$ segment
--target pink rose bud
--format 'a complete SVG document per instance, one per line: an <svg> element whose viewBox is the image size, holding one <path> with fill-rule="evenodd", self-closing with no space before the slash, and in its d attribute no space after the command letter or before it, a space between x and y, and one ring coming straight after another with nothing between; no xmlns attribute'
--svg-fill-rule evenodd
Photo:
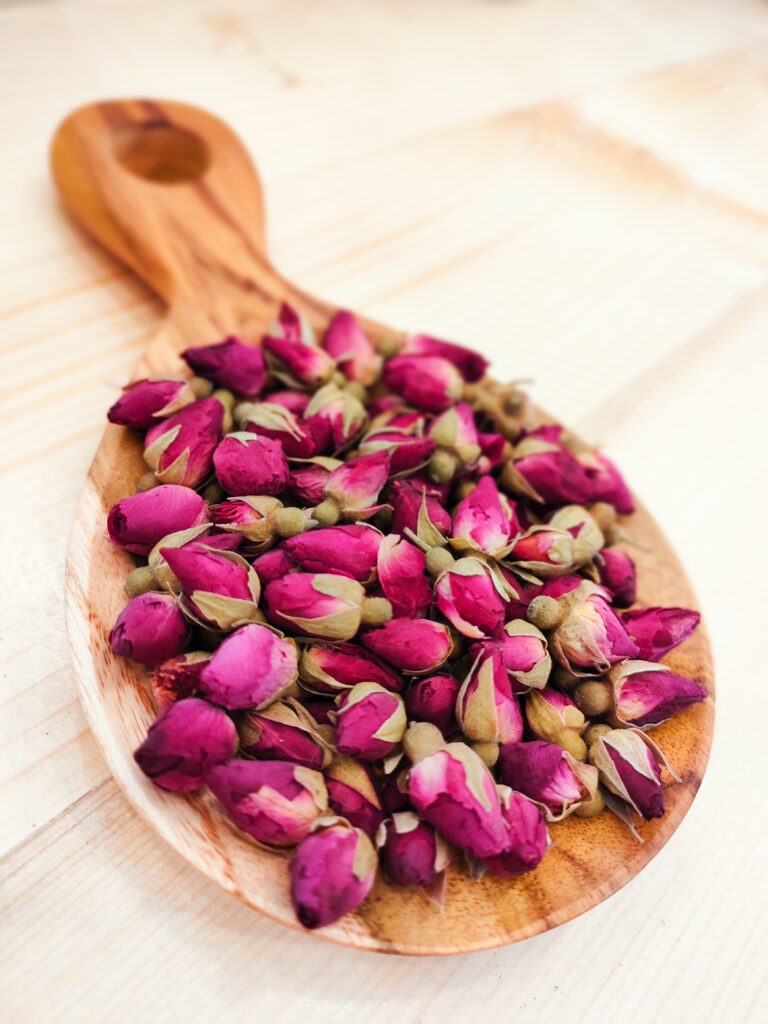
<svg viewBox="0 0 768 1024"><path fill-rule="evenodd" d="M303 417L305 411L310 401L310 395L304 392L295 390L285 390L281 391L272 392L264 397L265 402L282 406L299 418Z"/></svg>
<svg viewBox="0 0 768 1024"><path fill-rule="evenodd" d="M241 535L252 549L261 550L275 542L276 534L274 514L284 506L277 498L265 495L235 498L209 506L209 513L214 524L224 532Z"/></svg>
<svg viewBox="0 0 768 1024"><path fill-rule="evenodd" d="M638 657L638 648L598 587L585 581L567 597L568 609L564 618L550 636L550 646L555 656L564 667L575 674L599 674L607 671L610 666L626 659Z"/></svg>
<svg viewBox="0 0 768 1024"><path fill-rule="evenodd" d="M276 701L264 710L247 712L240 721L238 730L242 752L258 759L283 760L320 771L330 763L333 749L314 717L298 702L289 698L282 701Z"/></svg>
<svg viewBox="0 0 768 1024"><path fill-rule="evenodd" d="M355 636L359 628L365 592L361 584L347 577L330 574L295 572L270 583L265 589L268 617L277 627L300 635L332 640L348 640Z"/></svg>
<svg viewBox="0 0 768 1024"><path fill-rule="evenodd" d="M579 563L576 557L574 539L570 532L553 529L545 525L535 525L515 540L507 556L507 561L515 568L529 572L540 578L564 575L570 573Z"/></svg>
<svg viewBox="0 0 768 1024"><path fill-rule="evenodd" d="M499 584L485 563L474 557L466 557L458 560L437 578L434 589L437 607L459 632L468 637L477 639L496 634L504 624L507 597L502 595Z"/></svg>
<svg viewBox="0 0 768 1024"><path fill-rule="evenodd" d="M236 416L244 431L268 438L279 443L286 457L302 459L316 457L331 446L331 428L327 420L316 415L303 420L282 405L266 401L257 403L244 403L236 408Z"/></svg>
<svg viewBox="0 0 768 1024"><path fill-rule="evenodd" d="M482 474L488 474L501 465L505 458L507 442L505 437L501 434L480 432L477 439L481 449L481 455L477 465L477 473Z"/></svg>
<svg viewBox="0 0 768 1024"><path fill-rule="evenodd" d="M446 868L449 860L447 848L432 826L422 821L412 811L396 812L382 824L377 839L382 864L387 875L393 884L403 887L430 886Z"/></svg>
<svg viewBox="0 0 768 1024"><path fill-rule="evenodd" d="M224 438L214 452L213 460L217 477L227 493L235 496L252 495L276 495L287 488L289 477L289 470L286 457L280 444L272 439L247 432L235 432Z"/></svg>
<svg viewBox="0 0 768 1024"><path fill-rule="evenodd" d="M407 723L403 701L398 695L374 683L360 683L339 696L337 703L339 709L336 716L336 748L339 752L367 761L379 760L390 754L403 737Z"/></svg>
<svg viewBox="0 0 768 1024"><path fill-rule="evenodd" d="M401 351L403 355L430 356L448 360L456 366L465 380L469 382L475 382L481 380L485 375L489 362L479 353L458 344L441 340L421 333L407 339Z"/></svg>
<svg viewBox="0 0 768 1024"><path fill-rule="evenodd" d="M619 514L628 515L634 512L635 508L631 493L617 467L606 457L598 452L589 452L578 455L580 463L586 468L591 483L591 494L590 501L595 502L604 502L613 506Z"/></svg>
<svg viewBox="0 0 768 1024"><path fill-rule="evenodd" d="M283 547L278 547L266 552L255 559L252 564L260 580L264 586L273 580L281 578L296 567L291 557Z"/></svg>
<svg viewBox="0 0 768 1024"><path fill-rule="evenodd" d="M432 420L428 433L429 437L442 453L437 460L437 464L433 461L430 468L437 473L439 479L449 479L461 468L475 468L482 452L473 409L468 403L460 403L451 407ZM446 467L442 469L440 457ZM445 463L446 455L449 460Z"/></svg>
<svg viewBox="0 0 768 1024"><path fill-rule="evenodd" d="M299 672L303 684L311 690L322 693L336 694L349 689L361 682L374 682L391 691L400 691L403 687L403 681L391 668L357 645L342 643L332 647L316 644L304 648L300 663Z"/></svg>
<svg viewBox="0 0 768 1024"><path fill-rule="evenodd" d="M424 504L429 521L445 536L450 532L451 520L449 513L445 510L438 492L433 486L420 485L408 480L399 480L391 482L387 493L393 509L392 532L403 536L409 530L417 535L419 515Z"/></svg>
<svg viewBox="0 0 768 1024"><path fill-rule="evenodd" d="M213 381L218 388L227 389L239 397L252 399L258 396L265 386L267 373L265 360L260 347L241 342L235 337L231 336L216 344L188 348L181 354L194 373Z"/></svg>
<svg viewBox="0 0 768 1024"><path fill-rule="evenodd" d="M460 728L467 738L476 742L507 743L521 741L523 733L523 720L517 697L513 694L508 676L500 655L494 651L477 658L461 688L456 705L456 715Z"/></svg>
<svg viewBox="0 0 768 1024"><path fill-rule="evenodd" d="M378 550L377 563L378 579L383 593L391 602L395 616L417 618L424 615L432 602L432 591L425 575L426 558L424 554L419 548L394 533L383 538Z"/></svg>
<svg viewBox="0 0 768 1024"><path fill-rule="evenodd" d="M459 549L471 548L492 555L502 554L510 540L521 532L521 526L514 507L500 491L492 477L484 476L470 494L457 505L454 513L451 534L452 546Z"/></svg>
<svg viewBox="0 0 768 1024"><path fill-rule="evenodd" d="M417 723L410 726L405 738L406 751L413 764L409 774L409 795L414 806L424 820L435 828L444 838L472 856L481 858L495 856L504 850L508 841L508 835L497 788L489 771L478 755L464 743L445 743L436 727L423 723Z"/></svg>
<svg viewBox="0 0 768 1024"><path fill-rule="evenodd" d="M123 394L108 411L107 418L112 423L138 429L146 429L156 424L158 420L172 416L182 408L194 402L195 396L187 381L181 380L153 380L145 379L132 383L123 389Z"/></svg>
<svg viewBox="0 0 768 1024"><path fill-rule="evenodd" d="M664 816L664 797L661 782L660 768L651 746L640 732L632 729L613 730L598 737L589 750L589 761L598 769L600 781L613 793L648 820Z"/></svg>
<svg viewBox="0 0 768 1024"><path fill-rule="evenodd" d="M405 702L408 716L411 720L431 723L439 728L443 735L447 735L456 730L455 708L458 695L461 688L460 682L451 675L439 674L418 679L413 682L405 695Z"/></svg>
<svg viewBox="0 0 768 1024"><path fill-rule="evenodd" d="M312 929L327 926L357 908L370 892L375 878L377 863L375 849L366 834L340 819L338 822L316 830L299 845L291 863L291 896L298 919L305 928Z"/></svg>
<svg viewBox="0 0 768 1024"><path fill-rule="evenodd" d="M610 593L613 604L622 607L627 607L636 601L636 571L634 563L630 556L620 549L611 547L602 549L597 562L599 581Z"/></svg>
<svg viewBox="0 0 768 1024"><path fill-rule="evenodd" d="M580 763L558 745L542 741L502 744L499 757L499 770L502 781L513 789L517 790L544 807L548 820L559 820L572 812L583 802L590 799L597 791L597 772L589 765Z"/></svg>
<svg viewBox="0 0 768 1024"><path fill-rule="evenodd" d="M201 787L207 773L216 766L234 757L238 745L237 732L230 718L221 710L200 699L188 698L171 704L151 725L146 738L134 753L134 759L145 775L161 788L178 792L191 792Z"/></svg>
<svg viewBox="0 0 768 1024"><path fill-rule="evenodd" d="M547 684L551 670L551 659L548 652L546 637L537 627L521 619L515 619L506 623L504 630L493 639L482 644L485 649L497 651L511 682L513 693L522 693L532 688L541 689ZM473 646L472 653L477 653Z"/></svg>
<svg viewBox="0 0 768 1024"><path fill-rule="evenodd" d="M147 556L158 541L170 534L206 523L208 515L204 500L190 488L176 485L164 485L122 499L111 507L107 520L107 527L111 541L120 547L135 554Z"/></svg>
<svg viewBox="0 0 768 1024"><path fill-rule="evenodd" d="M340 460L324 457L315 457L301 464L296 464L291 468L289 484L290 491L301 501L310 505L317 505L323 500L327 483L332 471L343 464Z"/></svg>
<svg viewBox="0 0 768 1024"><path fill-rule="evenodd" d="M169 659L162 663L153 671L150 681L152 694L158 713L163 711L172 704L182 699L195 695L199 687L201 673L210 658L210 652L192 651Z"/></svg>
<svg viewBox="0 0 768 1024"><path fill-rule="evenodd" d="M484 862L490 874L503 878L513 878L535 869L543 858L548 846L548 835L544 815L540 807L523 794L503 787L501 794L502 809L508 828L508 843L504 851L496 857L489 858Z"/></svg>
<svg viewBox="0 0 768 1024"><path fill-rule="evenodd" d="M548 524L550 529L568 533L572 537L574 565L580 567L592 561L605 545L605 537L595 518L590 511L580 505L568 505L557 510L550 518Z"/></svg>
<svg viewBox="0 0 768 1024"><path fill-rule="evenodd" d="M224 410L218 399L208 398L188 404L176 414L150 428L145 437L144 459L161 482L196 488L211 474L213 454L221 438Z"/></svg>
<svg viewBox="0 0 768 1024"><path fill-rule="evenodd" d="M277 321L274 327L274 333L291 341L299 341L303 339L310 341L312 337L312 330L293 307L283 301L279 309Z"/></svg>
<svg viewBox="0 0 768 1024"><path fill-rule="evenodd" d="M328 791L330 808L356 828L360 829L373 840L384 818L381 802L371 770L362 762L342 754L337 754L325 772L326 787Z"/></svg>
<svg viewBox="0 0 768 1024"><path fill-rule="evenodd" d="M213 653L201 675L200 686L201 692L214 702L228 709L252 708L258 710L265 707L283 695L298 678L298 658L295 644L278 636L266 627L258 624L250 624L239 629L226 639Z"/></svg>
<svg viewBox="0 0 768 1024"><path fill-rule="evenodd" d="M381 369L382 360L353 314L341 309L333 317L326 332L323 342L323 347L334 360L338 369L351 381L355 381L366 387L370 386L378 379Z"/></svg>
<svg viewBox="0 0 768 1024"><path fill-rule="evenodd" d="M417 675L433 673L446 661L452 652L453 644L448 627L441 623L425 619L394 618L377 629L370 630L362 636L362 644L403 672Z"/></svg>
<svg viewBox="0 0 768 1024"><path fill-rule="evenodd" d="M538 739L554 743L571 753L578 760L585 760L587 751L581 736L587 724L583 713L566 695L550 686L538 690L531 690L525 700L525 715L531 733Z"/></svg>
<svg viewBox="0 0 768 1024"><path fill-rule="evenodd" d="M593 487L586 469L575 455L560 445L535 437L528 437L516 447L513 459L508 465L512 469L506 470L501 480L518 493L526 494L533 499L547 504L560 505L572 503L582 505L592 499Z"/></svg>
<svg viewBox="0 0 768 1024"><path fill-rule="evenodd" d="M351 459L332 471L326 484L325 498L336 506L339 511L351 518L369 518L381 507L376 504L380 492L389 478L389 456L385 451L370 455Z"/></svg>
<svg viewBox="0 0 768 1024"><path fill-rule="evenodd" d="M452 363L441 357L417 356L396 356L385 364L383 378L385 385L392 391L401 396L415 408L429 412L438 413L445 410L461 397L464 382L461 374Z"/></svg>
<svg viewBox="0 0 768 1024"><path fill-rule="evenodd" d="M328 353L322 349L293 338L265 336L262 343L265 351L269 354L276 365L278 373L285 374L290 383L316 388L327 382L333 374L335 367L334 361Z"/></svg>
<svg viewBox="0 0 768 1024"><path fill-rule="evenodd" d="M361 442L358 450L361 457L383 451L391 456L390 470L392 474L400 474L409 472L426 463L435 448L435 443L428 437L419 436L395 429L377 429L369 432Z"/></svg>
<svg viewBox="0 0 768 1024"><path fill-rule="evenodd" d="M381 533L373 527L363 524L352 524L318 529L289 538L282 545L299 568L309 572L337 574L350 577L366 585L375 579L377 558L383 538Z"/></svg>
<svg viewBox="0 0 768 1024"><path fill-rule="evenodd" d="M302 706L309 712L319 725L328 726L333 726L332 715L335 715L335 705L331 700L323 699L319 696L315 700L310 693L309 695L303 695L301 699Z"/></svg>
<svg viewBox="0 0 768 1024"><path fill-rule="evenodd" d="M706 687L691 679L676 675L664 665L638 660L625 662L612 668L608 674L609 681L612 685L615 717L620 723L641 728L646 728L659 724L693 704L704 700L709 695Z"/></svg>
<svg viewBox="0 0 768 1024"><path fill-rule="evenodd" d="M700 614L692 609L652 607L632 610L623 613L621 619L629 635L637 646L638 655L632 655L648 661L657 661L680 644L695 631L700 621Z"/></svg>
<svg viewBox="0 0 768 1024"><path fill-rule="evenodd" d="M176 577L193 613L220 630L229 630L240 624L260 619L261 615L258 609L260 582L256 573L246 560L234 552L211 550L201 541L180 547L161 548L160 553Z"/></svg>
<svg viewBox="0 0 768 1024"><path fill-rule="evenodd" d="M309 422L317 421L324 424L334 451L347 446L360 434L366 424L368 417L366 410L361 401L351 393L338 387L335 383L330 383L315 392L305 412Z"/></svg>
<svg viewBox="0 0 768 1024"><path fill-rule="evenodd" d="M135 597L128 602L119 615L109 637L110 646L114 653L149 666L154 666L183 652L189 644L189 629L173 595L150 592Z"/></svg>
<svg viewBox="0 0 768 1024"><path fill-rule="evenodd" d="M281 847L295 845L308 835L313 825L327 810L327 793L322 774L311 769L283 761L265 761L233 759L212 769L207 775L206 782L235 824L258 842L272 846Z"/></svg>

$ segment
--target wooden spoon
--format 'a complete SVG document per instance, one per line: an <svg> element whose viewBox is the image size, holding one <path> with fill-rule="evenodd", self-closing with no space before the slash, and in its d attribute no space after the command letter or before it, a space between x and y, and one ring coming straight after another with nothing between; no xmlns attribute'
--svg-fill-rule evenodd
<svg viewBox="0 0 768 1024"><path fill-rule="evenodd" d="M98 103L81 108L63 121L52 143L53 176L74 219L147 282L168 304L168 316L136 371L136 377L180 371L179 351L187 345L216 341L232 331L258 338L272 320L280 301L289 301L322 330L334 309L293 286L272 267L265 251L262 191L255 168L239 140L220 120L194 107L168 102L134 100ZM92 728L115 777L134 806L180 854L233 895L283 923L298 927L288 898L288 858L259 848L231 826L209 795L181 797L158 790L138 770L131 756L154 716L144 674L137 666L111 655L108 633L125 599L123 581L132 564L130 557L110 544L105 531L105 513L117 499L132 492L144 468L137 439L125 429L108 425L89 473L75 525L68 567L70 636L80 692ZM659 727L653 734L683 781L666 785L666 816L641 826L642 845L608 812L588 821L571 817L551 828L554 844L538 870L510 882L487 877L475 882L460 870L450 870L444 911L431 906L419 891L395 889L381 879L361 910L316 934L347 945L384 952L428 955L466 952L514 942L556 926L593 907L627 882L656 854L682 820L701 782L711 743L715 707L710 699ZM627 527L640 546L632 550L638 564L641 604L696 606L696 599L675 555L649 514L640 506ZM667 660L676 672L702 680L713 692L712 661L702 628ZM400 333L364 321L375 341Z"/></svg>

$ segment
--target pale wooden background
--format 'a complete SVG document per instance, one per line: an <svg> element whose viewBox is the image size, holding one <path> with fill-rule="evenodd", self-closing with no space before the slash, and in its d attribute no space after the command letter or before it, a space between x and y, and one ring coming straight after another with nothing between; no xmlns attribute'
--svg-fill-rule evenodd
<svg viewBox="0 0 768 1024"><path fill-rule="evenodd" d="M471 1020L549 1021L766 1021L767 888L765 574L768 299L768 6L753 0L567 0L372 2L349 0L78 2L0 3L0 303L3 493L0 508L3 557L0 752L0 1017L3 1022L363 1021L401 1024ZM445 961L382 958L333 947L262 920L193 872L138 819L110 778L84 722L74 686L63 619L63 571L69 525L105 410L163 314L155 299L65 222L47 177L45 148L56 123L71 107L91 99L140 93L205 104L235 125L258 160L266 184L272 249L279 267L309 288L381 319L474 343L493 356L499 376L536 377L538 398L615 455L680 550L697 586L714 641L720 697L713 760L700 795L670 846L627 888L582 919L517 947Z"/></svg>

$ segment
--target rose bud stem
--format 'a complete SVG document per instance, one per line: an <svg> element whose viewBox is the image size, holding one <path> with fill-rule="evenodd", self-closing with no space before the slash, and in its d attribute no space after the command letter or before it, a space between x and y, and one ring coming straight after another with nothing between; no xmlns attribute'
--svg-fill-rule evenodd
<svg viewBox="0 0 768 1024"><path fill-rule="evenodd" d="M591 680L578 685L573 694L573 699L579 709L589 718L600 717L610 712L612 708L611 688L605 683L600 681Z"/></svg>
<svg viewBox="0 0 768 1024"><path fill-rule="evenodd" d="M583 681L583 677L577 676L570 672L559 664L555 664L550 675L549 682L566 693L570 693Z"/></svg>
<svg viewBox="0 0 768 1024"><path fill-rule="evenodd" d="M197 399L204 399L209 397L213 390L213 384L205 378L196 376L189 381L189 385Z"/></svg>
<svg viewBox="0 0 768 1024"><path fill-rule="evenodd" d="M312 518L321 526L332 526L337 524L341 516L341 510L337 502L330 498L326 498L312 511Z"/></svg>
<svg viewBox="0 0 768 1024"><path fill-rule="evenodd" d="M137 482L136 487L137 492L144 492L152 489L157 486L160 482L152 471L143 473Z"/></svg>
<svg viewBox="0 0 768 1024"><path fill-rule="evenodd" d="M475 489L478 484L474 481L469 480L460 482L456 488L456 497L458 501L461 501L468 497Z"/></svg>
<svg viewBox="0 0 768 1024"><path fill-rule="evenodd" d="M218 504L224 500L225 493L218 481L213 481L205 487L201 493L203 498L207 504Z"/></svg>
<svg viewBox="0 0 768 1024"><path fill-rule="evenodd" d="M380 625L392 619L393 615L393 609L389 599L378 597L370 597L364 599L362 604L361 621L361 626L373 626Z"/></svg>
<svg viewBox="0 0 768 1024"><path fill-rule="evenodd" d="M236 402L235 396L229 389L220 388L213 391L211 397L216 398L223 406L225 410L231 414L233 413Z"/></svg>
<svg viewBox="0 0 768 1024"><path fill-rule="evenodd" d="M493 768L499 758L499 744L493 741L475 742L469 744L474 751L489 768Z"/></svg>
<svg viewBox="0 0 768 1024"><path fill-rule="evenodd" d="M435 725L425 722L413 722L409 725L402 742L405 753L411 761L415 763L445 746L445 741L443 735Z"/></svg>
<svg viewBox="0 0 768 1024"><path fill-rule="evenodd" d="M611 505L605 502L598 502L590 507L590 513L600 529L605 533L617 524L617 514L615 508Z"/></svg>
<svg viewBox="0 0 768 1024"><path fill-rule="evenodd" d="M128 596L131 598L158 588L154 575L149 566L140 566L131 571L126 578L125 585L125 590Z"/></svg>
<svg viewBox="0 0 768 1024"><path fill-rule="evenodd" d="M393 358L399 354L403 346L403 339L388 337L379 340L375 344L376 350L386 359Z"/></svg>
<svg viewBox="0 0 768 1024"><path fill-rule="evenodd" d="M556 628L564 618L565 611L558 601L548 596L543 595L534 598L530 603L527 610L527 620L542 630L550 630Z"/></svg>
<svg viewBox="0 0 768 1024"><path fill-rule="evenodd" d="M576 817L585 818L590 818L595 816L601 812L605 807L605 801L599 788L592 797L587 799L576 808L574 812Z"/></svg>
<svg viewBox="0 0 768 1024"><path fill-rule="evenodd" d="M426 568L429 574L436 577L440 575L454 564L455 560L449 550L445 547L433 546L428 549L426 553Z"/></svg>
<svg viewBox="0 0 768 1024"><path fill-rule="evenodd" d="M308 525L307 520L302 509L294 507L285 507L276 510L272 516L275 530L278 536L282 538L287 538L298 535L304 531Z"/></svg>
<svg viewBox="0 0 768 1024"><path fill-rule="evenodd" d="M583 735L584 741L589 748L599 737L611 732L613 727L607 724L601 723L593 723L588 726Z"/></svg>
<svg viewBox="0 0 768 1024"><path fill-rule="evenodd" d="M437 449L430 457L428 469L429 476L437 483L447 483L452 480L459 466L459 461L453 453L443 449Z"/></svg>

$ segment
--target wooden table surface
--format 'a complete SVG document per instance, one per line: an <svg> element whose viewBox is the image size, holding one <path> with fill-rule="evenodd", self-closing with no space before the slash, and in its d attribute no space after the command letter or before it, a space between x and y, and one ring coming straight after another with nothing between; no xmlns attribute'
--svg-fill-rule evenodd
<svg viewBox="0 0 768 1024"><path fill-rule="evenodd" d="M0 1019L4 1022L361 1021L402 1024L467 1020L739 1022L768 1019L766 976L768 802L766 796L765 530L768 326L768 6L755 0L497 0L105 2L0 2L0 272L3 597L0 704ZM263 920L195 873L138 819L110 777L77 703L64 623L64 565L70 523L105 412L162 316L161 306L139 283L72 228L61 213L47 173L46 148L56 122L74 106L98 98L141 93L206 105L234 125L256 157L265 180L272 252L281 269L308 288L380 319L473 343L492 356L499 377L535 378L537 399L614 455L677 547L697 587L714 644L719 698L713 759L698 799L670 845L627 888L579 920L515 947L460 958L415 960L349 952Z"/></svg>

